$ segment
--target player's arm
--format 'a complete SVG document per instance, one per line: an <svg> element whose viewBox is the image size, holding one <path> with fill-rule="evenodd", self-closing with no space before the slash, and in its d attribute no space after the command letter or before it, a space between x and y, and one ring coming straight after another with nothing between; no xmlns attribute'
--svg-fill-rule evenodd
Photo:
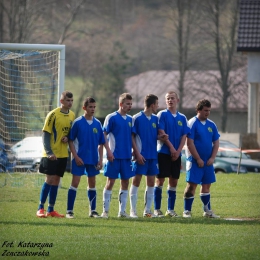
<svg viewBox="0 0 260 260"><path fill-rule="evenodd" d="M98 170L101 169L102 169L103 163L103 144L101 144L98 146L99 160L99 161L96 167Z"/></svg>
<svg viewBox="0 0 260 260"><path fill-rule="evenodd" d="M72 154L74 158L77 165L80 166L84 165L84 164L83 160L79 157L75 149L75 148L74 144L72 140L69 140L69 147Z"/></svg>
<svg viewBox="0 0 260 260"><path fill-rule="evenodd" d="M184 145L186 141L186 136L188 135L183 135L181 138L179 146L177 150L176 151L176 152L172 158L173 162L174 161L178 159L180 155Z"/></svg>
<svg viewBox="0 0 260 260"><path fill-rule="evenodd" d="M42 135L44 149L47 155L48 159L52 160L56 160L57 159L51 148L51 143L50 145L51 134L49 132L45 131L43 131L43 137Z"/></svg>
<svg viewBox="0 0 260 260"><path fill-rule="evenodd" d="M138 149L135 138L135 134L133 132L132 137L132 145L135 157L138 164L142 164L143 166L145 163L145 159L141 154Z"/></svg>
<svg viewBox="0 0 260 260"><path fill-rule="evenodd" d="M204 162L200 157L198 153L194 144L194 140L190 138L187 138L187 146L193 158L196 160L199 167L203 167L204 166Z"/></svg>
<svg viewBox="0 0 260 260"><path fill-rule="evenodd" d="M207 164L208 166L213 164L219 148L219 139L213 142L213 147L211 156L207 162Z"/></svg>
<svg viewBox="0 0 260 260"><path fill-rule="evenodd" d="M112 161L115 159L113 154L112 151L111 151L109 146L108 143L107 133L105 132L104 131L105 142L104 146L107 152L107 157L108 161L114 162Z"/></svg>
<svg viewBox="0 0 260 260"><path fill-rule="evenodd" d="M165 138L167 140L163 141L165 145L169 148L171 155L172 157L176 152L176 151L174 147L168 138L167 139ZM164 130L160 129L158 131L158 136L168 136L165 132Z"/></svg>

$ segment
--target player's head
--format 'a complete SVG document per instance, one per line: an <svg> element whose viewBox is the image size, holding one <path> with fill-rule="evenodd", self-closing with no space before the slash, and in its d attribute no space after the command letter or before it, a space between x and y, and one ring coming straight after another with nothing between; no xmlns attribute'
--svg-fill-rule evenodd
<svg viewBox="0 0 260 260"><path fill-rule="evenodd" d="M158 97L156 95L152 94L149 94L145 96L144 101L144 105L147 109L148 108L153 104L156 104L156 101L158 101Z"/></svg>
<svg viewBox="0 0 260 260"><path fill-rule="evenodd" d="M66 91L65 91L61 93L61 95L60 99L63 100L66 98L73 98L73 96L72 92Z"/></svg>
<svg viewBox="0 0 260 260"><path fill-rule="evenodd" d="M165 103L166 101L167 108L172 109L170 108L174 109L176 108L179 101L179 99L178 94L174 91L168 91L165 96Z"/></svg>
<svg viewBox="0 0 260 260"><path fill-rule="evenodd" d="M119 104L122 103L123 103L127 100L132 100L132 96L128 93L124 93L120 95L119 98Z"/></svg>
<svg viewBox="0 0 260 260"><path fill-rule="evenodd" d="M204 99L200 100L199 100L196 106L196 108L197 116L200 121L204 121L209 117L211 109L211 104L208 100Z"/></svg>
<svg viewBox="0 0 260 260"><path fill-rule="evenodd" d="M196 106L196 112L200 111L204 108L202 107L206 107L211 108L211 104L210 101L209 101L206 99L201 99L203 100L199 100Z"/></svg>
<svg viewBox="0 0 260 260"><path fill-rule="evenodd" d="M86 115L89 116L93 116L95 112L96 107L96 103L95 99L91 97L88 97L84 100L83 105L83 109L85 112L85 117Z"/></svg>
<svg viewBox="0 0 260 260"><path fill-rule="evenodd" d="M128 93L124 93L119 96L119 110L124 114L128 113L129 112L130 112L132 105L132 96Z"/></svg>
<svg viewBox="0 0 260 260"><path fill-rule="evenodd" d="M149 95L145 96L144 101L144 105L145 109L146 109L150 108L152 113L156 113L158 109L159 105L158 104L158 97L156 95L152 94L147 94Z"/></svg>
<svg viewBox="0 0 260 260"><path fill-rule="evenodd" d="M171 90L167 92L165 96L165 99L167 99L167 96L172 95L173 95L177 98L175 99L179 99L179 97L177 93L178 92L176 92L172 90Z"/></svg>
<svg viewBox="0 0 260 260"><path fill-rule="evenodd" d="M72 93L68 91L65 91L61 93L60 101L61 103L61 107L66 110L68 110L72 107L73 101L73 95Z"/></svg>
<svg viewBox="0 0 260 260"><path fill-rule="evenodd" d="M96 103L95 99L91 97L87 97L83 102L83 107L87 107L90 103Z"/></svg>

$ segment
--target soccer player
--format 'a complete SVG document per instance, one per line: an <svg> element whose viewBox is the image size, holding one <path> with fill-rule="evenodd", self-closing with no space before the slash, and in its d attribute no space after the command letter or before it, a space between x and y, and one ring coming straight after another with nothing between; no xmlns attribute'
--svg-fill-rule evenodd
<svg viewBox="0 0 260 260"><path fill-rule="evenodd" d="M211 104L208 100L204 99L198 102L196 107L197 115L189 120L188 124L191 130L187 137L187 142L186 155L187 159L186 164L186 177L187 185L184 192L184 208L183 217L187 218L191 217L191 210L194 199L195 191L198 184L201 184L200 195L204 210L203 217L218 218L220 216L215 215L211 209L210 198L210 185L216 181L213 164L219 147L219 135L217 127L214 122L208 119L211 108Z"/></svg>
<svg viewBox="0 0 260 260"><path fill-rule="evenodd" d="M144 212L142 217L156 217L151 211L151 207L153 200L154 189L155 179L155 175L159 173L158 166L157 144L158 128L159 130L158 118L155 114L158 108L158 97L152 94L150 94L145 97L144 102L144 111L142 111L133 116L133 126L132 143L135 157L134 166L136 173L132 180L132 184L130 188L130 203L131 207L130 212L130 217L137 218L138 216L136 212L136 209L138 189L142 178L142 174L146 176L146 189L144 198L145 204Z"/></svg>
<svg viewBox="0 0 260 260"><path fill-rule="evenodd" d="M160 111L157 115L159 119L159 134L168 134L168 140L164 142L160 141L159 140L158 151L159 173L156 177L156 182L154 192L154 214L159 217L164 217L161 210L162 190L165 178L168 178L168 184L167 193L168 197L167 204L167 210L164 216L170 217L176 217L178 216L174 210L175 203L176 197L176 189L178 181L180 175L181 161L181 152L186 140L186 136L189 131L189 127L187 125L187 119L185 115L177 111L177 105L179 101L177 93L173 91L169 91L165 96L166 103L167 109Z"/></svg>
<svg viewBox="0 0 260 260"><path fill-rule="evenodd" d="M102 167L103 151L103 145L105 142L102 126L99 120L94 117L94 113L96 108L96 101L92 97L88 97L84 100L83 105L84 115L77 118L73 123L69 136L69 146L73 156L72 163L72 181L68 191L67 209L66 218L74 218L73 208L76 197L77 189L81 179L81 176L86 175L88 180L87 194L89 201L89 217L101 217L96 210L96 199L97 195L95 186L96 182L96 175L99 174Z"/></svg>
<svg viewBox="0 0 260 260"><path fill-rule="evenodd" d="M126 113L130 112L132 105L132 96L128 93L124 93L119 96L119 107L118 111L112 113L106 116L105 121L103 126L103 130L106 138L109 144L107 157L108 161L104 167L104 174L107 178L107 181L103 191L103 212L100 216L104 218L108 218L112 193L112 189L114 185L116 179L120 178L121 180L120 184L119 199L119 208L118 217L130 218L129 216L125 211L127 203L129 179L135 175L131 159L132 155L132 117Z"/></svg>
<svg viewBox="0 0 260 260"><path fill-rule="evenodd" d="M54 206L56 201L60 179L63 176L66 169L68 154L68 136L72 123L75 118L75 114L70 110L72 106L73 102L73 94L68 91L64 91L61 95L60 100L61 106L49 112L45 120L45 123L43 129L43 144L44 148L43 152L43 156L40 163L39 172L46 174L46 178L41 190L40 197L40 203L36 215L41 218L50 216L53 217L64 217L64 215L54 211ZM48 196L49 196L49 203L46 215L44 212L44 205Z"/></svg>

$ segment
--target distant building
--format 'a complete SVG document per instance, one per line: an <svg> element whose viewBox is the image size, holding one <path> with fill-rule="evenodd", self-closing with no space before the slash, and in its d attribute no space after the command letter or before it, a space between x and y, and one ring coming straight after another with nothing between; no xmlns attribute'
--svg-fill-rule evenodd
<svg viewBox="0 0 260 260"><path fill-rule="evenodd" d="M199 99L208 98L212 104L212 110L211 117L217 124L220 128L221 119L220 114L222 90L218 82L220 78L219 71L211 70L207 71L188 71L185 78L183 97L182 112L186 115L188 119L195 115L195 107ZM165 101L165 94L170 90L175 90L179 95L178 87L179 71L149 71L129 78L125 82L125 87L128 92L132 94L133 98L133 109L139 110L143 109L143 102L144 96L150 93L157 95L159 99L159 110L166 108ZM247 129L248 88L246 78L246 73L247 69L244 67L235 71L231 71L230 76L230 85L229 90L231 94L228 100L228 113L227 132L246 133Z"/></svg>
<svg viewBox="0 0 260 260"><path fill-rule="evenodd" d="M159 99L159 105L161 109L165 108L165 94L170 90L175 90L179 95L178 87L179 75L179 71L149 71L129 78L125 82L126 90L133 95L133 108L138 109L142 109L144 96L150 93L157 95ZM211 70L207 71L187 71L185 79L183 98L183 103L182 105L183 109L194 109L198 100L205 98L209 99L212 104L212 109L218 109L221 105L221 101L222 91L217 81L220 79L219 71ZM229 98L228 107L230 111L247 111L247 97L246 68L241 68L235 71L231 71L230 76L230 86L229 90L231 94Z"/></svg>
<svg viewBox="0 0 260 260"><path fill-rule="evenodd" d="M248 60L247 81L249 83L248 92L248 114L247 129L247 133L257 135L258 144L260 144L260 127L259 125L260 121L259 117L260 113L259 111L260 101L259 95L260 91L260 0L240 0L240 16L238 30L237 51L247 53Z"/></svg>

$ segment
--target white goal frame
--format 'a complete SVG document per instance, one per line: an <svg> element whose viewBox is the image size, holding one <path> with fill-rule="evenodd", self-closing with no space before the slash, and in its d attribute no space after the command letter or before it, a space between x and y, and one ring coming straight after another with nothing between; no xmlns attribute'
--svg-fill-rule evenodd
<svg viewBox="0 0 260 260"><path fill-rule="evenodd" d="M60 98L61 94L64 90L65 80L65 45L47 44L30 44L10 43L0 43L0 49L11 50L44 50L55 51L59 51L58 70L58 82L57 103L57 107L60 106Z"/></svg>

